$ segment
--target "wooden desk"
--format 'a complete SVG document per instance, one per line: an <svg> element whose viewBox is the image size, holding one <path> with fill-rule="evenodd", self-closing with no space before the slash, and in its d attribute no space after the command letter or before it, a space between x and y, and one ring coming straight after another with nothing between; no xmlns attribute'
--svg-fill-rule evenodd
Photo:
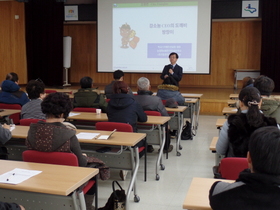
<svg viewBox="0 0 280 210"><path fill-rule="evenodd" d="M216 145L219 137L213 137L213 138L210 144L209 150L213 151L211 152L216 152Z"/></svg>
<svg viewBox="0 0 280 210"><path fill-rule="evenodd" d="M4 109L4 111L0 112L0 118L4 118L8 124L13 124L13 120L9 118L11 116L9 115L17 114L21 112L21 110L11 109Z"/></svg>
<svg viewBox="0 0 280 210"><path fill-rule="evenodd" d="M0 117L3 117L18 113L22 112L21 111L21 110L8 109L4 109L4 111L0 112Z"/></svg>
<svg viewBox="0 0 280 210"><path fill-rule="evenodd" d="M216 124L217 129L220 129L227 120L228 119L217 119Z"/></svg>
<svg viewBox="0 0 280 210"><path fill-rule="evenodd" d="M226 180L207 178L200 178L194 177L189 188L185 199L183 205L183 209L202 210L211 210L211 209L208 196L209 196L209 191L214 182L218 181L222 181L232 183L235 181L231 180Z"/></svg>
<svg viewBox="0 0 280 210"><path fill-rule="evenodd" d="M182 93L182 96L185 98L195 98L200 99L203 95L203 94L189 93Z"/></svg>
<svg viewBox="0 0 280 210"><path fill-rule="evenodd" d="M98 169L82 167L68 166L24 162L20 161L16 161L0 160L1 167L0 168L0 174L2 174L17 168L42 171L43 172L19 184L15 185L0 183L0 193L6 195L4 200L2 196L1 200L6 202L16 202L22 205L27 209L65 209L65 204L68 209L79 209L77 202L78 202L77 193L73 193L72 196L66 196L68 195L76 190L94 176L98 174ZM10 197L14 199L11 201Z"/></svg>
<svg viewBox="0 0 280 210"><path fill-rule="evenodd" d="M86 149L82 151L86 153L90 156L94 156L104 161L109 167L114 168L121 168L132 171L132 176L127 192L127 202L133 189L134 189L134 199L140 199L136 192L136 176L138 171L139 165L139 158L138 147L131 148L134 146L140 141L146 137L146 133L136 133L120 132L116 131L108 140L88 139L78 139L81 144L87 144ZM123 152L123 155L127 158L122 158L119 154L100 153L96 153L92 151L90 146L96 144L103 145L107 145L128 146L130 151L131 152L127 153ZM26 139L28 134L29 126L16 126L12 133L12 138L17 138ZM77 129L77 135L81 132L94 133L100 133L100 135L108 135L111 131L89 130ZM129 161L130 164L128 166L126 161ZM117 161L117 165L117 166L113 163ZM133 159L136 162L132 162ZM26 147L23 149L26 150ZM168 118L170 117L165 117Z"/></svg>
<svg viewBox="0 0 280 210"><path fill-rule="evenodd" d="M236 104L237 100L233 100L231 99L227 101L229 107L236 107Z"/></svg>
<svg viewBox="0 0 280 210"><path fill-rule="evenodd" d="M243 78L247 77L256 78L260 76L260 70L256 69L234 69L234 75L235 81L234 88L237 89L237 80L243 80Z"/></svg>
<svg viewBox="0 0 280 210"><path fill-rule="evenodd" d="M185 106L179 106L176 108L170 108L166 107L167 112L173 112L175 113L174 118L173 116L169 122L170 128L178 131L177 139L176 144L176 155L179 156L182 154L178 151L182 149L182 146L180 145L182 129L183 127L184 121L183 112L188 108ZM174 119L175 121L171 120Z"/></svg>
<svg viewBox="0 0 280 210"><path fill-rule="evenodd" d="M196 102L194 107L195 107L196 118L195 121L195 130L196 132L199 122L199 116L201 104L200 106L200 100L203 95L204 94L200 94L186 93L182 93L182 96L185 98L192 98L199 99ZM184 101L187 103L189 103L186 100Z"/></svg>
<svg viewBox="0 0 280 210"><path fill-rule="evenodd" d="M236 107L224 107L222 111L222 112L226 117L231 114L236 114L238 110Z"/></svg>
<svg viewBox="0 0 280 210"><path fill-rule="evenodd" d="M235 99L236 101L239 97L239 94L230 94L229 97L231 99Z"/></svg>

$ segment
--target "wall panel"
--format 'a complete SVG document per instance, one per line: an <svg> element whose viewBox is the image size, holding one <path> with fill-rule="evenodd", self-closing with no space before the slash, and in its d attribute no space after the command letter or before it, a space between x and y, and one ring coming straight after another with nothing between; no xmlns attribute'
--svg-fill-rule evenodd
<svg viewBox="0 0 280 210"><path fill-rule="evenodd" d="M27 84L27 72L26 55L25 32L25 24L24 3L21 3L13 1L0 1L0 53L0 64L1 68L0 75L0 81L4 80L7 73L12 72L16 72L18 75L20 80L20 84ZM15 19L15 15L19 15L19 19Z"/></svg>

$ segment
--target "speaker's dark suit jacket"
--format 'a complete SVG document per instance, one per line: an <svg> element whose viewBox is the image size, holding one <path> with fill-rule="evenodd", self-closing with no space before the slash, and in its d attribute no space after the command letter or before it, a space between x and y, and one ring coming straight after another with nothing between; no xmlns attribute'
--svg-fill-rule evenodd
<svg viewBox="0 0 280 210"><path fill-rule="evenodd" d="M170 63L169 65L165 65L165 66L160 77L163 81L164 80L164 76L167 75L171 75L169 72L169 69L173 69L173 73L174 72L172 75L174 79L179 83L179 82L182 78L182 76L183 68L177 64L176 64L174 68L173 67Z"/></svg>

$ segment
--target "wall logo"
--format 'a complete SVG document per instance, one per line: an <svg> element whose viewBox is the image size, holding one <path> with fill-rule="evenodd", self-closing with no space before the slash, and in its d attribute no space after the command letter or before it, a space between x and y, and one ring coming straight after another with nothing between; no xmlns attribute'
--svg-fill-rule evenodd
<svg viewBox="0 0 280 210"><path fill-rule="evenodd" d="M243 10L250 12L250 13L254 13L258 10L250 5L252 4L248 4L248 6Z"/></svg>
<svg viewBox="0 0 280 210"><path fill-rule="evenodd" d="M242 17L259 17L259 1L242 1Z"/></svg>

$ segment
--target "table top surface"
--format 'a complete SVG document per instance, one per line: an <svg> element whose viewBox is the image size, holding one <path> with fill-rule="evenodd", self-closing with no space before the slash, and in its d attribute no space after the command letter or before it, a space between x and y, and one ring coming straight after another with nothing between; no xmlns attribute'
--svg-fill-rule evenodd
<svg viewBox="0 0 280 210"><path fill-rule="evenodd" d="M239 95L240 94L231 94L230 93L229 98L234 99L238 99Z"/></svg>
<svg viewBox="0 0 280 210"><path fill-rule="evenodd" d="M33 192L57 195L68 195L79 187L93 177L98 174L98 169L92 168L59 165L32 163L20 161L16 161L0 160L1 167L0 168L0 174L2 174L12 170L16 168L32 170L38 170L43 172L19 184L15 185L10 184L0 183L0 188Z"/></svg>
<svg viewBox="0 0 280 210"><path fill-rule="evenodd" d="M196 98L200 99L203 95L204 94L194 93L181 93L184 98Z"/></svg>
<svg viewBox="0 0 280 210"><path fill-rule="evenodd" d="M237 113L238 109L235 107L224 107L222 111L223 114L233 114Z"/></svg>
<svg viewBox="0 0 280 210"><path fill-rule="evenodd" d="M219 137L213 137L213 138L210 144L209 150L214 151L216 151L216 145Z"/></svg>
<svg viewBox="0 0 280 210"><path fill-rule="evenodd" d="M227 120L228 119L217 119L216 123L216 127L222 127L223 125Z"/></svg>
<svg viewBox="0 0 280 210"><path fill-rule="evenodd" d="M165 107L168 112L182 112L186 110L188 108L185 106L179 106L176 108L171 108Z"/></svg>
<svg viewBox="0 0 280 210"><path fill-rule="evenodd" d="M235 103L238 101L234 100L231 99L226 102L230 105L236 104Z"/></svg>
<svg viewBox="0 0 280 210"><path fill-rule="evenodd" d="M0 117L7 116L18 113L22 112L20 111L22 110L10 109L3 109L5 110L0 112Z"/></svg>
<svg viewBox="0 0 280 210"><path fill-rule="evenodd" d="M146 137L146 134L144 133L121 132L120 132L116 131L108 140L90 139L77 139L82 143L87 143L102 144L109 145L128 146L134 146L140 141ZM13 138L20 138L24 139L26 138L28 134L29 126L16 126L12 133ZM110 131L90 130L78 129L77 130L76 134L79 134L80 132L93 133L100 133L100 135L108 135L112 132ZM98 138L99 134L97 137Z"/></svg>
<svg viewBox="0 0 280 210"><path fill-rule="evenodd" d="M197 98L185 98L185 103L189 103L193 104L197 103L199 99Z"/></svg>
<svg viewBox="0 0 280 210"><path fill-rule="evenodd" d="M79 115L72 116L70 117L69 115L68 119L75 120L81 120L98 121L108 121L108 118L106 113L97 114L92 112L70 112L73 113L79 113ZM155 124L162 125L164 124L171 119L171 117L165 116L148 116L148 121L140 124Z"/></svg>
<svg viewBox="0 0 280 210"><path fill-rule="evenodd" d="M185 199L183 205L183 209L203 210L209 210L211 209L208 196L209 196L209 191L213 183L217 181L222 181L232 183L235 181L231 180L224 180L209 178L200 178L194 177L189 188Z"/></svg>

